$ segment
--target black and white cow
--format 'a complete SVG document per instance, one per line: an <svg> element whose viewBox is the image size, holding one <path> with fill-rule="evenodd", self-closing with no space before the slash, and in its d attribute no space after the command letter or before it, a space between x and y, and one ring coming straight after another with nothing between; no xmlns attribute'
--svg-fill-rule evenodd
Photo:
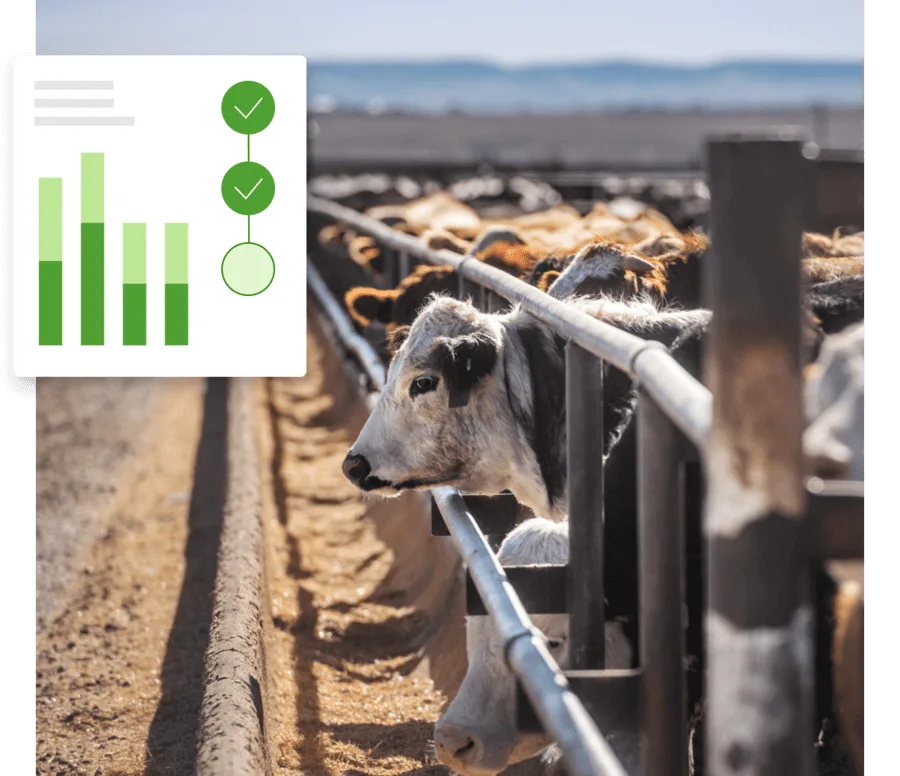
<svg viewBox="0 0 900 776"><path fill-rule="evenodd" d="M537 514L562 522L567 513L564 340L518 308L503 314L482 314L470 304L444 297L432 300L395 343L396 351L379 402L344 461L344 474L364 491L395 497L405 490L450 485L469 493L497 494L507 489ZM606 535L604 569L608 619L621 623L633 654L637 654L637 490L635 394L629 377L607 365L604 388L604 426L608 433L598 457L604 457ZM567 303L636 335L662 342L692 375L700 376L703 345L712 314L705 310L668 311L641 297L626 299L571 297ZM701 710L703 662L703 543L701 523L702 482L697 478L688 486L686 519L688 710L696 718ZM831 714L829 618L834 587L821 574L816 582L819 606L818 661L819 712L809 741L814 741L822 719Z"/></svg>
<svg viewBox="0 0 900 776"><path fill-rule="evenodd" d="M434 735L435 748L440 761L461 774L495 774L512 764L536 755L553 742L545 733L523 734L516 729L515 680L504 660L502 639L490 617L476 616L467 620L467 672L458 692L435 726ZM556 523L542 518L533 518L522 523L505 538L498 552L498 559L503 566L559 565L567 563L569 550L567 522ZM533 625L546 636L548 650L561 668L569 665L569 615L533 615ZM632 665L631 646L615 622L606 626L607 668L628 668Z"/></svg>

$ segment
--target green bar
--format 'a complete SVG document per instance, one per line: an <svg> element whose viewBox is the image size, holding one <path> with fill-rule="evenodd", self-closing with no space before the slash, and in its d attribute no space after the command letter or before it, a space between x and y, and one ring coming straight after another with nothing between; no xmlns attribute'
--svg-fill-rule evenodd
<svg viewBox="0 0 900 776"><path fill-rule="evenodd" d="M146 225L142 223L124 223L123 228L123 284L146 284Z"/></svg>
<svg viewBox="0 0 900 776"><path fill-rule="evenodd" d="M146 284L126 283L123 287L123 345L146 345Z"/></svg>
<svg viewBox="0 0 900 776"><path fill-rule="evenodd" d="M81 153L81 345L104 345L104 158L103 153Z"/></svg>
<svg viewBox="0 0 900 776"><path fill-rule="evenodd" d="M188 223L165 223L165 284L188 284Z"/></svg>
<svg viewBox="0 0 900 776"><path fill-rule="evenodd" d="M39 264L39 345L62 345L62 262L41 260Z"/></svg>
<svg viewBox="0 0 900 776"><path fill-rule="evenodd" d="M165 283L165 345L188 345L188 285L184 283Z"/></svg>
<svg viewBox="0 0 900 776"><path fill-rule="evenodd" d="M104 225L100 223L81 223L81 345L104 345Z"/></svg>
<svg viewBox="0 0 900 776"><path fill-rule="evenodd" d="M100 153L81 153L81 219L83 223L104 223L104 155Z"/></svg>
<svg viewBox="0 0 900 776"><path fill-rule="evenodd" d="M63 257L62 250L62 178L39 178L39 261L61 261Z"/></svg>
<svg viewBox="0 0 900 776"><path fill-rule="evenodd" d="M62 178L39 178L38 228L39 232L39 296L38 301L39 333L39 345L62 345Z"/></svg>

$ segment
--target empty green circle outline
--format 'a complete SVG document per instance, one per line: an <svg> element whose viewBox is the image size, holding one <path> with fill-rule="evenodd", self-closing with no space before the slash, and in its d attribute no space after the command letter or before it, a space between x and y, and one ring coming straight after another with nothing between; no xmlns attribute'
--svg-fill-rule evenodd
<svg viewBox="0 0 900 776"><path fill-rule="evenodd" d="M234 245L229 249L224 256L220 267L220 271L223 281L230 291L238 295L246 297L253 297L261 294L269 288L273 282L276 272L276 265L274 259L269 251L265 247L258 243L251 241L245 241ZM248 245L253 246L261 250L268 258L271 264L271 275L267 284L261 290L251 293L244 293L233 288L225 276L225 263L232 252L236 249Z"/></svg>

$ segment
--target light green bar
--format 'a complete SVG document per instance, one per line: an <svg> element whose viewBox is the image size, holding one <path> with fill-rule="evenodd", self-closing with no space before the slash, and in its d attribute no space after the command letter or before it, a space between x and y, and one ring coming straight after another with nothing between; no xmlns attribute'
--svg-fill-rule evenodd
<svg viewBox="0 0 900 776"><path fill-rule="evenodd" d="M39 261L61 261L63 257L62 252L62 178L39 178Z"/></svg>
<svg viewBox="0 0 900 776"><path fill-rule="evenodd" d="M81 223L104 223L104 155L100 153L81 153Z"/></svg>
<svg viewBox="0 0 900 776"><path fill-rule="evenodd" d="M123 284L146 284L146 223L124 223L123 228Z"/></svg>
<svg viewBox="0 0 900 776"><path fill-rule="evenodd" d="M188 223L165 223L165 284L188 284Z"/></svg>

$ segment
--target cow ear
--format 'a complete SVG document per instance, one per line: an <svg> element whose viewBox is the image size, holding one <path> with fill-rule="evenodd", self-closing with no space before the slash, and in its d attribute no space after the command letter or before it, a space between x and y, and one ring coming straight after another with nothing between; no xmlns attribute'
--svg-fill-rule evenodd
<svg viewBox="0 0 900 776"><path fill-rule="evenodd" d="M391 291L367 287L356 287L345 293L345 303L352 318L362 326L367 326L374 321L385 323L391 322L395 298Z"/></svg>
<svg viewBox="0 0 900 776"><path fill-rule="evenodd" d="M536 284L537 288L545 293L548 293L550 287L560 275L560 272L553 270L548 270L538 277Z"/></svg>
<svg viewBox="0 0 900 776"><path fill-rule="evenodd" d="M409 325L392 326L388 331L386 345L388 351L393 357L397 353L402 345L408 337L410 329Z"/></svg>
<svg viewBox="0 0 900 776"><path fill-rule="evenodd" d="M498 345L492 336L485 332L444 339L435 344L433 354L438 368L448 388L450 409L468 405L470 392L477 385L478 381L491 372L497 359Z"/></svg>

